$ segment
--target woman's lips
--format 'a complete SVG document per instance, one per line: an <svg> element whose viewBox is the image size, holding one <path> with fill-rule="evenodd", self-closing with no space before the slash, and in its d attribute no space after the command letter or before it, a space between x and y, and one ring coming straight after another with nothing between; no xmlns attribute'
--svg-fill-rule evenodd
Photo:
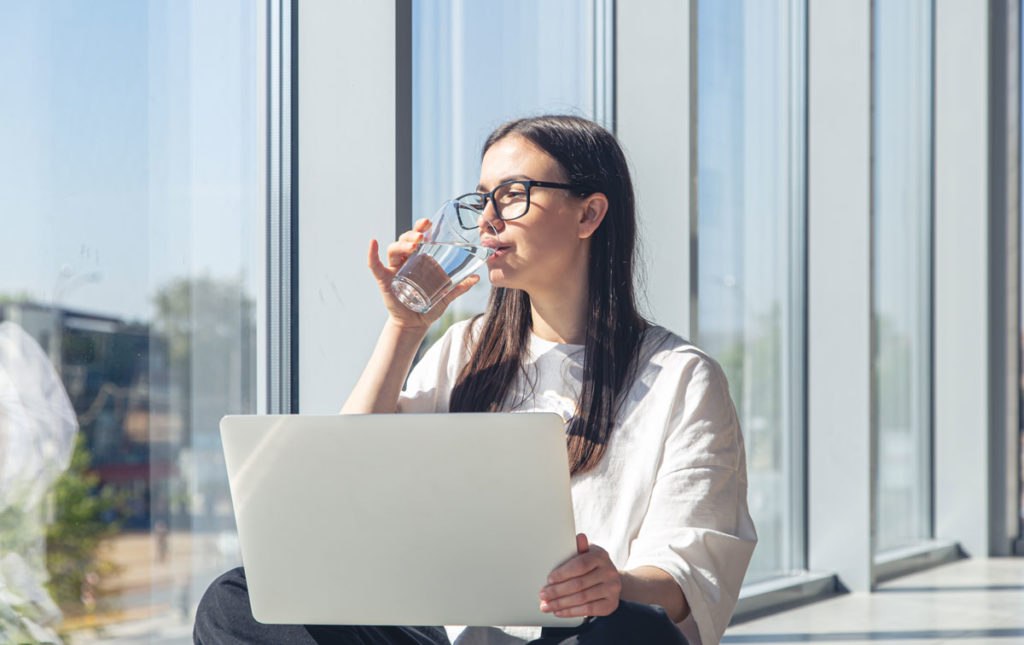
<svg viewBox="0 0 1024 645"><path fill-rule="evenodd" d="M507 245L501 244L496 238L487 238L481 241L483 246L493 251L492 255L488 259L488 260L494 257L499 257L506 254L511 247L511 245Z"/></svg>
<svg viewBox="0 0 1024 645"><path fill-rule="evenodd" d="M488 261L494 258L501 257L505 255L510 251L511 247L509 246L498 246L496 247L490 247L494 249L494 251L488 259Z"/></svg>

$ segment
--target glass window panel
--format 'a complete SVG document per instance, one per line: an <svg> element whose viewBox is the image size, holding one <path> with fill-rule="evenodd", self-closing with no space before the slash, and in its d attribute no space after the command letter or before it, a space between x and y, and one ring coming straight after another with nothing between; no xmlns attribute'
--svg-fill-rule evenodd
<svg viewBox="0 0 1024 645"><path fill-rule="evenodd" d="M449 0L413 0L413 218L431 217L444 200L473 190L478 181L481 147L487 135L498 125L510 119L548 113L568 113L600 120L604 97L597 94L597 69L605 53L597 48L595 37L595 11L604 3L587 0L503 0L480 2ZM481 271L484 282L456 301L427 338L427 346L453 322L484 310L489 289L485 271Z"/></svg>
<svg viewBox="0 0 1024 645"><path fill-rule="evenodd" d="M265 5L252 3L14 0L0 3L0 73L6 90L0 112L0 211L4 231L0 244L0 545L6 566L0 567L0 642L36 642L28 627L115 642L191 643L191 614L210 579L239 560L217 425L222 414L256 411L256 307L262 295L261 239L265 218ZM44 584L57 607L30 598ZM13 577L11 559L27 564L28 577Z"/></svg>
<svg viewBox="0 0 1024 645"><path fill-rule="evenodd" d="M931 351L931 202L932 44L931 40L932 4L926 0L875 4L873 14L874 48L873 71L873 318L875 341L873 368L877 438L876 553L916 544L931 537Z"/></svg>
<svg viewBox="0 0 1024 645"><path fill-rule="evenodd" d="M698 309L697 342L725 368L744 432L748 456L750 509L760 535L746 581L751 582L779 576L804 568L802 491L804 269L804 159L805 5L797 0L762 2L702 0L698 3L697 34Z"/></svg>

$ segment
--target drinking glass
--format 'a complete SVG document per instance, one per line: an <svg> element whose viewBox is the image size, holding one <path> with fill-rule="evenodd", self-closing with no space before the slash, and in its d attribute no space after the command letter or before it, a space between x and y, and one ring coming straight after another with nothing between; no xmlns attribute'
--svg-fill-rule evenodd
<svg viewBox="0 0 1024 645"><path fill-rule="evenodd" d="M425 232L423 242L407 260L395 276L390 286L391 291L400 302L412 311L423 313L428 311L463 280L478 270L495 251L482 245L479 226L460 222L459 205L454 199L443 204L433 219L431 228Z"/></svg>

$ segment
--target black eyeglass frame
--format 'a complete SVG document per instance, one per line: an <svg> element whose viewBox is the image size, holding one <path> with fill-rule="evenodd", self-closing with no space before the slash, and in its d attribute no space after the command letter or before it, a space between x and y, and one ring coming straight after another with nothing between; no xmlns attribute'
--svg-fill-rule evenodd
<svg viewBox="0 0 1024 645"><path fill-rule="evenodd" d="M476 220L486 207L488 200L493 205L497 217L503 221L512 221L523 217L528 213L531 205L531 195L533 187L549 188L569 190L582 198L596 191L580 185L527 179L511 179L499 184L489 192L471 192L458 196L454 200L457 209L465 208L476 214L471 225L465 224L460 212L458 219L460 227L466 230L478 228ZM526 206L522 213L513 217L503 217L502 208L495 198L495 194L502 188L514 184L522 184L525 188ZM483 205L479 210L468 205L463 206L462 200L470 196L483 197Z"/></svg>

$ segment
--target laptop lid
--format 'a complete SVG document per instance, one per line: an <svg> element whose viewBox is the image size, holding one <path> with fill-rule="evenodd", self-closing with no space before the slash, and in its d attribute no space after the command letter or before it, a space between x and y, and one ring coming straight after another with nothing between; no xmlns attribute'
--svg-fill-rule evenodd
<svg viewBox="0 0 1024 645"><path fill-rule="evenodd" d="M564 619L540 612L538 594L551 570L575 554L575 531L563 420L549 413L464 413L452 414L225 416L219 424L254 618L265 623L307 624L575 626L580 619Z"/></svg>

